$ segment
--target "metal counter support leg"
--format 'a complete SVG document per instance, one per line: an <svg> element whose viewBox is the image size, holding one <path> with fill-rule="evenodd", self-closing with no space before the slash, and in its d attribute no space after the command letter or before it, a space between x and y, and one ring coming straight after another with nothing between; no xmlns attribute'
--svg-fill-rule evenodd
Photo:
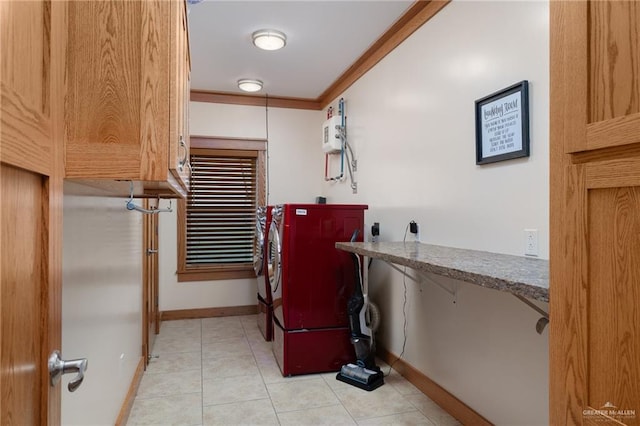
<svg viewBox="0 0 640 426"><path fill-rule="evenodd" d="M513 294L514 296L541 315L542 317L537 321L536 326L536 330L538 334L542 334L546 326L549 322L549 317L548 313L527 299L522 296Z"/></svg>
<svg viewBox="0 0 640 426"><path fill-rule="evenodd" d="M427 281L439 287L451 295L455 298L457 295L457 291L452 290L448 288L442 284L432 279L425 274L419 271L415 271L419 276L421 280ZM385 261L391 267L410 279L419 284L422 283L414 277L408 274L404 271L395 265L389 262Z"/></svg>
<svg viewBox="0 0 640 426"><path fill-rule="evenodd" d="M432 279L425 274L419 271L415 271L421 279L419 280L408 274L397 266L389 262L385 261L388 265L405 276L417 283L420 284L420 280L427 281L439 287L454 297L454 303L456 303L457 293L457 287L453 291L442 284ZM535 327L538 334L542 334L546 326L549 322L549 317L548 313L524 297L519 295L514 294L512 295L541 315L541 317L537 322Z"/></svg>

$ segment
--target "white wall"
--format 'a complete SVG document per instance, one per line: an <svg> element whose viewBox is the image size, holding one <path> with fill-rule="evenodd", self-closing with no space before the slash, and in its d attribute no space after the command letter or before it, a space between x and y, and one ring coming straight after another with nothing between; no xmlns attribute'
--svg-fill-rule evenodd
<svg viewBox="0 0 640 426"><path fill-rule="evenodd" d="M65 374L62 385L62 425L114 425L141 356L142 330L142 218L139 213L126 211L124 199L64 195L62 315L62 355L64 359L88 358L88 368L83 384L73 393L68 392L66 385L74 376ZM74 192L74 184L65 183L65 193Z"/></svg>
<svg viewBox="0 0 640 426"><path fill-rule="evenodd" d="M463 2L453 1L344 93L349 137L358 158L358 195L353 195L348 183L324 184L323 192L331 202L368 203L367 226L380 221L382 241L402 241L408 221L415 220L421 225L422 242L523 256L523 228L539 229L540 258L548 258L548 213L549 15L547 2ZM406 279L408 329L404 359L496 424L537 425L548 424L548 331L541 336L533 329L538 316L511 295L435 277L446 285L459 287L455 305L451 296L429 283L418 284ZM530 82L531 157L476 167L475 163L474 100L525 79ZM381 344L397 355L403 347L403 276L376 261L370 273L370 293L382 310Z"/></svg>
<svg viewBox="0 0 640 426"><path fill-rule="evenodd" d="M226 137L268 139L268 201L272 204L288 202L313 202L322 189L319 179L323 172L323 163L316 160L321 155L321 146L318 140L321 112L276 108L269 108L268 112L262 107L243 106L192 102L190 106L190 131L191 135ZM202 282L177 282L177 225L176 214L160 214L159 227L160 231L159 240L160 277L159 300L161 311L213 307L244 306L256 303L255 279L206 281ZM162 201L163 207L168 202ZM268 136L266 124L268 120Z"/></svg>

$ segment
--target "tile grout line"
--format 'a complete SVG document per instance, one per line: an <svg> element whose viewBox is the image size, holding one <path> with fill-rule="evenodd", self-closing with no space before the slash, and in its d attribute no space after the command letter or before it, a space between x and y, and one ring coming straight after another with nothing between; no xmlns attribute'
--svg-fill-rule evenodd
<svg viewBox="0 0 640 426"><path fill-rule="evenodd" d="M408 399L408 396L413 395L424 395L417 391L415 394L403 394L392 384L385 381L385 385L390 387L404 400L409 403L412 409L408 411L402 411L395 413L386 414L382 416L378 416L364 417L356 419L347 408L343 403L337 393L340 388L334 388L329 385L332 391L340 403L356 425L360 425L359 421L364 421L379 418L389 417L399 415L415 412L419 413L434 425L438 424L437 422L425 413L414 403ZM322 378L329 384L326 377L324 375Z"/></svg>
<svg viewBox="0 0 640 426"><path fill-rule="evenodd" d="M356 419L355 419L351 413L343 403L342 401L336 392L336 388L335 390L328 382L325 376L322 376L322 378L333 393L336 398L345 411L349 416L351 418L355 425L359 424Z"/></svg>
<svg viewBox="0 0 640 426"><path fill-rule="evenodd" d="M138 402L142 402L146 403L151 402L155 400L163 400L172 397L187 395L194 395L199 392L185 392L164 394L145 396L139 395L140 389L137 390L134 400L134 404ZM181 373L184 371L166 372L156 372L150 371L147 369L143 373L142 378L148 377L161 376L168 374L175 373ZM187 352L177 351L179 352L162 352L157 355L164 356L171 356L177 354L182 354ZM162 329L157 336L158 337L167 335L162 333ZM183 370L186 371L194 371L197 369L193 368L194 369ZM155 349L153 353L156 353ZM132 419L130 417L129 421ZM166 334L166 328L165 331Z"/></svg>
<svg viewBox="0 0 640 426"><path fill-rule="evenodd" d="M279 417L274 405L272 397L266 382L265 382L263 373L258 364L258 361L253 347L249 341L246 331L245 324L241 321L243 332L248 344L255 362L262 381L262 383L266 391L278 424L278 425L282 425L281 424Z"/></svg>
<svg viewBox="0 0 640 426"><path fill-rule="evenodd" d="M282 411L281 412L281 413L286 414L291 413L304 412L310 410L326 408L332 407L336 407L341 405L341 403L337 404L333 403L335 404L325 404L317 406L302 408L298 408L290 410Z"/></svg>
<svg viewBox="0 0 640 426"><path fill-rule="evenodd" d="M258 361L253 347L249 341L246 331L244 323L241 322L242 327L244 336L247 341L248 344L251 351L251 353L255 363L256 363L256 367L260 375L263 384L268 394L268 389L266 388L266 384L264 381L264 377L262 372L258 364Z"/></svg>

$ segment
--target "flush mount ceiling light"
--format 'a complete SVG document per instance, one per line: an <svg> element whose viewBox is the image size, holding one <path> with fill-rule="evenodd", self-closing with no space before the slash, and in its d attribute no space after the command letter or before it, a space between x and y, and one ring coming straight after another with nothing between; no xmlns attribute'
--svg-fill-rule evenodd
<svg viewBox="0 0 640 426"><path fill-rule="evenodd" d="M282 32L275 30L267 29L264 29L256 31L252 34L252 39L255 46L261 49L266 50L276 50L280 49L284 47L286 43L286 35Z"/></svg>
<svg viewBox="0 0 640 426"><path fill-rule="evenodd" d="M263 85L263 82L259 80L249 79L240 79L242 80L238 80L238 85L239 89L248 92L256 92L262 89Z"/></svg>

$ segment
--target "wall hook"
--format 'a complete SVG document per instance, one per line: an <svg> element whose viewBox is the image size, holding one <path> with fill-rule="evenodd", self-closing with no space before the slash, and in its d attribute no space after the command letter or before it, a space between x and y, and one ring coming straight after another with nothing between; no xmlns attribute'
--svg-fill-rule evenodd
<svg viewBox="0 0 640 426"><path fill-rule="evenodd" d="M154 208L150 209L146 209L134 203L133 200L134 195L133 182L130 182L130 196L126 203L126 208L131 211L134 210L146 214L156 214L164 212L172 212L171 199L169 207L164 209L158 209Z"/></svg>

